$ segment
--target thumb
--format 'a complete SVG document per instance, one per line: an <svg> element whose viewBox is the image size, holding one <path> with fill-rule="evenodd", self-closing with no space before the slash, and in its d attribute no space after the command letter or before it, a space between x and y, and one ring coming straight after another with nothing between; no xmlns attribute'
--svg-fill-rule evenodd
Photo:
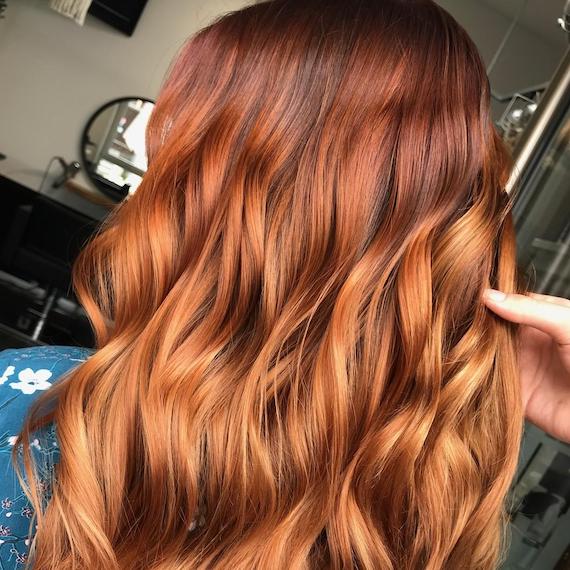
<svg viewBox="0 0 570 570"><path fill-rule="evenodd" d="M570 301L566 299L544 295L534 295L508 294L492 289L486 289L483 296L483 300L488 308L501 317L511 322L531 326L549 335L560 345L570 346Z"/></svg>

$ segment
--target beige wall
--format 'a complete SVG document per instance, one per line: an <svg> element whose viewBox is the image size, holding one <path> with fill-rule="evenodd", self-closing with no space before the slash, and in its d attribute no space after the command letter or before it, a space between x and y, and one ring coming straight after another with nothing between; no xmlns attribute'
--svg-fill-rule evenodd
<svg viewBox="0 0 570 570"><path fill-rule="evenodd" d="M246 0L149 0L133 36L129 38L89 15L83 28L49 9L46 0L9 0L5 20L0 20L0 152L18 161L26 171L26 182L31 185L36 179L38 187L51 156L60 155L69 160L79 159L79 141L84 126L92 113L107 100L131 94L155 99L171 60L184 40L195 31L223 13L250 3ZM80 198L61 189L61 199L85 211L101 211ZM59 173L54 166L54 176Z"/></svg>
<svg viewBox="0 0 570 570"><path fill-rule="evenodd" d="M549 80L554 72L567 47L566 35L556 22L557 17L562 15L564 0L528 0L525 11L521 14L520 24L516 26L490 75L491 87L502 95L543 83ZM435 0L452 14L459 23L463 25L475 42L486 64L490 63L522 0L516 0L511 7L509 17L505 13L505 2L494 0ZM493 103L495 120L499 118L505 106ZM533 17L536 22L535 30L528 25L533 23ZM495 9L494 5L502 10Z"/></svg>
<svg viewBox="0 0 570 570"><path fill-rule="evenodd" d="M125 36L90 16L83 28L47 8L47 0L9 0L6 19L0 22L0 151L21 163L27 172L27 184L39 186L45 168L51 156L61 155L70 160L79 159L79 142L82 130L89 117L100 105L113 98L129 95L156 97L168 65L185 38L220 14L247 4L251 0L149 0L133 37ZM562 51L559 45L521 27L516 32L491 77L494 88L503 92L547 80L551 75ZM509 18L479 0L439 0L466 28L478 45L485 59L489 61L509 24ZM92 214L103 210L62 189L56 197ZM553 33L562 33L553 26Z"/></svg>

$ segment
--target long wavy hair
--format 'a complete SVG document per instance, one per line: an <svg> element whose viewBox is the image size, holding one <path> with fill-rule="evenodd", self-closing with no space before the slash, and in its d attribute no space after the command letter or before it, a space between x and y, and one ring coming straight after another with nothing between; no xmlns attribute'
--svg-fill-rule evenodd
<svg viewBox="0 0 570 570"><path fill-rule="evenodd" d="M146 133L150 166L138 191L114 210L78 258L73 269L74 288L96 333L96 351L46 392L30 412L19 441L25 451L22 484L37 477L28 444L36 429L55 424L61 453L49 502L32 483L27 490L35 508L37 526L30 557L35 570L338 569L394 570L493 569L500 560L506 543L506 498L516 467L524 416L517 377L516 329L487 312L480 298L489 285L508 292L519 290L509 198L504 190L512 162L490 119L488 78L476 48L460 24L431 0L274 0L231 12L190 38L169 72Z"/></svg>

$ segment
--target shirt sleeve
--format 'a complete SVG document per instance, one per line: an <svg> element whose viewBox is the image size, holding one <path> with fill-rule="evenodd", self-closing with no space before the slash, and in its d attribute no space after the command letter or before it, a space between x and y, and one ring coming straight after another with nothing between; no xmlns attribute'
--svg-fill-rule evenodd
<svg viewBox="0 0 570 570"><path fill-rule="evenodd" d="M12 460L15 439L20 431L30 406L37 397L52 386L59 376L87 359L92 350L76 347L37 346L0 351L0 570L23 569L27 559L29 545L35 529L30 527L34 513L33 508L26 496L16 474ZM30 446L35 462L40 482L40 491L49 499L54 469L59 457L55 426L49 425L31 439Z"/></svg>

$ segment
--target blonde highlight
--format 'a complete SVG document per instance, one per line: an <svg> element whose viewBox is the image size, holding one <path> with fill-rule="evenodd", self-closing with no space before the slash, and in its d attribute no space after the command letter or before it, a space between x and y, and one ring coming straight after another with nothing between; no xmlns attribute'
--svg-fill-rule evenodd
<svg viewBox="0 0 570 570"><path fill-rule="evenodd" d="M490 120L488 79L474 44L449 14L429 0L274 0L229 13L190 39L173 65L146 132L150 167L135 195L120 205L81 253L73 268L74 288L94 327L98 350L42 396L28 418L20 440L26 445L34 431L54 421L62 454L48 505L33 484L29 490L39 523L33 550L34 569L169 570L218 568L307 570L315 568L384 570L494 569L505 546L505 498L516 467L523 417L517 377L515 328L487 312L480 299L484 287L519 291L510 203L503 189L512 163ZM26 451L26 478L34 480L32 460Z"/></svg>

